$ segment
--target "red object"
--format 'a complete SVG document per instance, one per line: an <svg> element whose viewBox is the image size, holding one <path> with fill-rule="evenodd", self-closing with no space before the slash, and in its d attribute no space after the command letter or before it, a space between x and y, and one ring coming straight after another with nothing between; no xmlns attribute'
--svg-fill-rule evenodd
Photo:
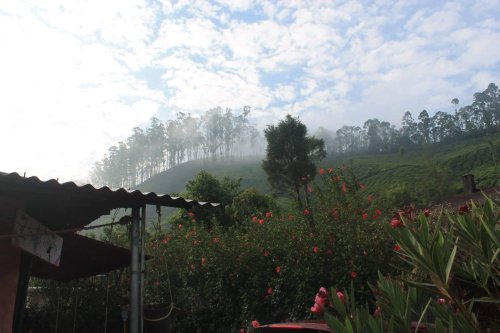
<svg viewBox="0 0 500 333"><path fill-rule="evenodd" d="M260 324L257 320L253 320L251 323L253 328L257 328L261 325Z"/></svg>
<svg viewBox="0 0 500 333"><path fill-rule="evenodd" d="M345 192L347 191L346 183L344 182L342 185L342 191Z"/></svg>
<svg viewBox="0 0 500 333"><path fill-rule="evenodd" d="M391 227L394 228L398 228L403 226L403 222L398 218L393 218L390 223Z"/></svg>
<svg viewBox="0 0 500 333"><path fill-rule="evenodd" d="M345 298L344 294L340 291L339 291L336 293L338 298L343 302L345 302Z"/></svg>
<svg viewBox="0 0 500 333"><path fill-rule="evenodd" d="M398 244L396 244L393 248L394 251L400 251L401 249L400 245Z"/></svg>
<svg viewBox="0 0 500 333"><path fill-rule="evenodd" d="M309 215L310 213L311 212L307 209L304 210L304 215Z"/></svg>
<svg viewBox="0 0 500 333"><path fill-rule="evenodd" d="M319 169L319 174L322 175L325 173L324 169L322 168Z"/></svg>
<svg viewBox="0 0 500 333"><path fill-rule="evenodd" d="M280 323L270 324L262 326L257 327L257 331L261 333L285 333L292 332L319 333L334 333L327 325L324 321L301 321L303 322L287 323Z"/></svg>
<svg viewBox="0 0 500 333"><path fill-rule="evenodd" d="M260 225L263 225L264 223L264 219L260 219L259 222Z"/></svg>
<svg viewBox="0 0 500 333"><path fill-rule="evenodd" d="M353 279L357 277L358 273L357 275L357 272L353 271L351 273L351 278L353 278Z"/></svg>
<svg viewBox="0 0 500 333"><path fill-rule="evenodd" d="M276 273L280 273L281 270L279 265L278 267L277 265L276 269Z"/></svg>
<svg viewBox="0 0 500 333"><path fill-rule="evenodd" d="M268 288L267 290L267 294L270 295L272 294L273 290L272 288Z"/></svg>
<svg viewBox="0 0 500 333"><path fill-rule="evenodd" d="M318 246L314 246L313 248L313 252L316 253L320 252L319 251L319 247Z"/></svg>
<svg viewBox="0 0 500 333"><path fill-rule="evenodd" d="M272 213L270 212L266 212L266 217L271 217L272 215Z"/></svg>

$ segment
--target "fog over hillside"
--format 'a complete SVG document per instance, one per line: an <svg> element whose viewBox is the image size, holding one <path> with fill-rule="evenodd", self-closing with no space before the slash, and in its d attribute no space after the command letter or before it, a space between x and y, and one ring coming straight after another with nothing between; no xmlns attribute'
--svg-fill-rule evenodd
<svg viewBox="0 0 500 333"><path fill-rule="evenodd" d="M176 119L179 112L197 118L218 107L231 109L235 115L250 105L249 124L260 130L284 118L287 113L301 118L313 134L321 127L335 132L344 125L362 128L366 120L375 118L399 127L404 113L409 110L415 119L424 108L432 118L438 111L454 114L455 106L449 102L458 97L461 106L473 104L473 93L482 91L492 82L498 83L500 51L499 1L493 0L445 2L437 1L259 1L155 1L138 0L104 3L95 0L82 2L57 0L48 2L1 1L0 6L0 83L2 120L0 124L0 139L3 155L16 157L3 159L0 170L63 180L86 179L95 162L101 160L110 147L126 141L133 128L146 128L153 117L165 123Z"/></svg>

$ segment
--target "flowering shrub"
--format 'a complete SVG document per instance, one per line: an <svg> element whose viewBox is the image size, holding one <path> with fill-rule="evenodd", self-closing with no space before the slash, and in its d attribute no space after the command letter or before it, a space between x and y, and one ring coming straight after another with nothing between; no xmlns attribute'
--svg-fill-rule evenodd
<svg viewBox="0 0 500 333"><path fill-rule="evenodd" d="M172 329L178 332L251 330L251 320L265 323L312 318L310 296L319 286L336 284L342 290L353 283L357 288L355 298L364 302L372 298L366 283L376 281L378 269L389 273L394 244L388 240L382 225L382 212L371 205L363 185L347 170L329 168L323 171L317 182L310 185L311 205L307 210L280 212L260 199L254 200L251 192L246 192L237 203L259 203L253 206L268 207L265 211L254 211L241 207L226 207L226 211L235 212L240 220L235 222L233 227L222 227L213 222L210 230L204 227L205 221L187 212L170 223L176 226L182 224L182 228L173 228L152 243L162 255L149 262L148 273L149 278L147 287L148 299L169 299L166 266L167 262L176 310L172 314ZM309 218L315 219L316 232L312 234L309 226Z"/></svg>
<svg viewBox="0 0 500 333"><path fill-rule="evenodd" d="M376 285L372 289L377 300L377 305L372 315L367 306L359 306L352 302L345 307L333 294L329 302L333 305L326 313L327 324L336 332L498 332L500 311L499 249L500 241L500 206L488 198L482 208L473 204L460 207L457 212L447 212L434 218L426 209L418 217L411 211L405 211L396 227L392 221L386 229L396 243L405 272L396 278L386 277L380 274Z"/></svg>

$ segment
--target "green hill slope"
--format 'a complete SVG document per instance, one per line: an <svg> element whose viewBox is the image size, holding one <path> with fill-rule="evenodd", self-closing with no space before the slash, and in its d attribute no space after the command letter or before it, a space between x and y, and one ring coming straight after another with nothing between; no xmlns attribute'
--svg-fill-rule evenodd
<svg viewBox="0 0 500 333"><path fill-rule="evenodd" d="M474 174L479 188L487 188L499 183L500 176L500 133L493 136L478 138L452 143L429 146L421 150L404 153L384 154L329 156L319 166L328 167L352 164L356 175L366 184L371 193L379 194L398 188L409 191L425 188L430 192L439 190L441 196L449 196L460 192L462 188L461 178L463 174L470 173ZM137 187L143 191L153 191L157 193L178 193L184 191L185 184L195 176L200 170L205 170L219 177L228 176L235 178L242 178L242 187L255 187L263 193L269 193L271 189L267 182L267 177L261 167L262 157L256 157L241 160L223 161L193 161L180 165L154 176Z"/></svg>

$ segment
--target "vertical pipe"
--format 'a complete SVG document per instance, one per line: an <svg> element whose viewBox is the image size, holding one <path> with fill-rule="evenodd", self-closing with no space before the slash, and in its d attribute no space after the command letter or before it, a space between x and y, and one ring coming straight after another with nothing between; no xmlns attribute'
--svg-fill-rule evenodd
<svg viewBox="0 0 500 333"><path fill-rule="evenodd" d="M144 205L141 210L141 241L140 264L140 272L141 270L140 279L140 333L143 333L144 329L144 318L143 320L144 314L144 286L145 264L145 249L146 215L146 206Z"/></svg>
<svg viewBox="0 0 500 333"><path fill-rule="evenodd" d="M131 252L130 285L130 316L129 333L139 333L139 308L140 304L139 299L139 251L139 230L140 226L139 221L139 208L135 206L132 210L131 235Z"/></svg>

